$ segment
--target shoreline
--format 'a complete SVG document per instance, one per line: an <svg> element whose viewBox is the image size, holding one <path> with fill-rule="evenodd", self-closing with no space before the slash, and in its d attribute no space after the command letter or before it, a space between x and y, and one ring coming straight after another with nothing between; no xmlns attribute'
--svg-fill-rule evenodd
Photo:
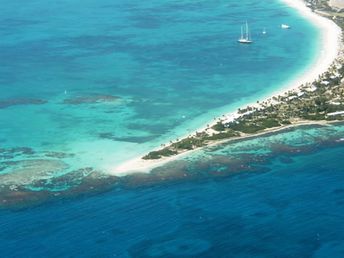
<svg viewBox="0 0 344 258"><path fill-rule="evenodd" d="M308 8L303 0L279 0L289 7L293 8L317 27L320 31L320 40L321 40L315 61L306 67L305 71L296 77L284 84L282 84L280 89L271 93L259 100L261 102L266 100L293 90L299 92L302 84L311 83L328 70L340 53L342 48L342 31L340 27L331 20L313 12ZM153 169L162 166L167 163L181 158L201 148L182 152L175 155L158 159L146 160L141 157L134 158L124 162L113 168L107 173L114 176L124 176L135 173L148 173ZM322 121L305 121L299 121L290 125L271 128L257 133L211 142L205 147L219 144L236 140L243 140L251 137L255 137L302 125L328 124L330 122ZM194 135L198 132L204 132L214 125L219 121L223 121L230 122L242 115L235 111L217 118L209 123L209 127L206 125L200 128L190 135ZM246 106L257 107L260 105L256 103L251 103L238 108L245 108ZM188 138L189 133L180 139ZM164 145L169 147L169 144Z"/></svg>
<svg viewBox="0 0 344 258"><path fill-rule="evenodd" d="M236 141L242 141L257 137L261 137L273 133L277 133L289 129L296 128L302 126L311 126L315 125L326 126L333 124L339 123L342 121L316 121L302 120L290 125L271 128L264 130L254 134L248 134L241 136L210 142L210 143L203 147L195 149L182 152L172 156L167 157L163 157L159 159L155 160L145 160L140 157L127 161L116 167L115 173L109 175L116 176L127 176L133 174L140 173L144 173L148 174L154 169L162 166L166 164L177 160L194 152L205 148L212 147L223 144L227 144Z"/></svg>
<svg viewBox="0 0 344 258"><path fill-rule="evenodd" d="M306 4L303 0L279 0L286 5L298 11L301 15L307 19L319 29L321 34L320 38L321 40L318 55L313 63L306 67L306 71L301 74L287 83L271 96L281 95L290 90L298 90L302 84L310 83L318 78L321 74L325 73L338 56L343 47L342 38L342 29L335 23L331 20L313 12Z"/></svg>

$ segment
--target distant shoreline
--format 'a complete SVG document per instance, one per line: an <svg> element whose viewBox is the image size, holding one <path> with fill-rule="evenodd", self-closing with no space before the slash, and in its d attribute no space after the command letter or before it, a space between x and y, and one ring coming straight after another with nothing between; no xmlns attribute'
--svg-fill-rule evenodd
<svg viewBox="0 0 344 258"><path fill-rule="evenodd" d="M289 91L299 91L301 85L312 82L328 70L333 63L340 54L342 47L342 40L341 36L342 32L341 28L332 21L311 11L302 0L280 0L288 6L295 9L301 13L301 15L311 21L321 32L321 46L316 61L312 64L310 66L305 73L298 77L290 83L288 83L278 91L273 93L262 100L263 101L267 99L271 100L275 96L282 95ZM198 148L191 150L186 150L171 156L147 160L138 157L125 162L111 169L109 175L122 176L135 173L148 173L153 169L160 166L189 154L193 151L200 149ZM211 146L226 142L260 136L270 133L280 131L289 128L296 127L301 125L326 124L330 122L323 121L299 120L289 125L282 125L278 127L269 128L252 134L246 134L227 139L212 141L208 141L206 146ZM191 135L196 135L197 132L209 132L214 125L220 121L231 122L242 115L237 112L232 112L216 119L215 121L210 122L208 126L201 127ZM248 105L252 107L259 107L258 103ZM182 138L182 140L189 136L186 136Z"/></svg>

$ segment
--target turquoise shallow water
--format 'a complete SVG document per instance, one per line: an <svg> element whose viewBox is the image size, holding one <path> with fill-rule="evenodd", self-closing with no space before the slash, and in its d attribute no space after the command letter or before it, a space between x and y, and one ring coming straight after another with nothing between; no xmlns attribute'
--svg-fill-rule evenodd
<svg viewBox="0 0 344 258"><path fill-rule="evenodd" d="M120 178L99 177L108 167L148 150L166 140L192 130L215 116L266 94L294 76L312 62L317 47L315 39L320 36L315 28L292 10L275 1L175 1L82 1L71 0L55 3L38 0L27 2L17 0L2 4L0 19L0 195L1 205L0 214L0 253L2 257L210 257L260 258L284 257L343 258L344 173L343 169L344 125L303 127L283 132L200 150L180 160L157 169L152 174ZM236 43L240 26L247 18L255 41L251 46L241 46ZM292 30L285 31L278 28L281 22L292 25ZM264 26L268 35L260 35ZM93 177L94 169L102 172Z"/></svg>
<svg viewBox="0 0 344 258"><path fill-rule="evenodd" d="M47 152L58 152L59 160L64 163L49 171L49 176L61 173L68 173L87 166L103 172L127 159L143 154L164 142L193 131L213 118L266 94L292 78L312 62L317 45L318 30L298 14L278 1L259 1L245 0L238 3L234 1L176 1L170 0L145 2L141 1L85 1L81 4L76 0L53 3L38 0L26 2L16 0L3 5L1 13L0 74L1 95L0 100L0 142L4 152L11 152L11 148L26 147L33 149L26 155L5 155L4 161L16 161L24 159L47 159ZM237 44L241 24L246 20L250 23L254 44L247 46ZM293 30L280 30L280 23L289 23ZM261 33L264 27L268 30L266 36ZM49 165L54 166L54 159Z"/></svg>

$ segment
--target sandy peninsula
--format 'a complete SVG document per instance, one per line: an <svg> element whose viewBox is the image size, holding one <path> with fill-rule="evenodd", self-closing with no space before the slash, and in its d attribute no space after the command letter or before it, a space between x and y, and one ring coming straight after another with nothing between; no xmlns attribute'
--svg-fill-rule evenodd
<svg viewBox="0 0 344 258"><path fill-rule="evenodd" d="M270 101L275 96L282 95L286 92L293 90L298 91L301 85L312 82L317 79L319 76L327 71L339 55L341 51L342 43L341 35L342 31L340 27L335 24L332 20L323 17L311 11L302 0L281 0L288 6L297 10L302 15L313 23L318 28L321 33L321 45L315 62L308 67L306 72L302 74L289 83L282 85L281 89L266 96L260 102L268 100ZM111 175L122 176L134 173L148 173L153 169L160 166L189 154L192 151L186 151L182 153L168 157L163 157L159 159L146 160L139 157L129 160L115 167L111 168L109 172ZM300 121L291 125L268 129L253 135L246 135L233 138L227 141L240 139L244 139L246 137L253 137L272 132L282 130L288 127L309 124L322 123L324 122ZM208 130L219 121L231 122L242 115L237 112L233 112L224 115L215 120L210 122L208 125L198 129L197 132L204 132ZM256 106L258 103L249 103L243 107L250 106ZM217 144L224 141L220 141L213 144Z"/></svg>

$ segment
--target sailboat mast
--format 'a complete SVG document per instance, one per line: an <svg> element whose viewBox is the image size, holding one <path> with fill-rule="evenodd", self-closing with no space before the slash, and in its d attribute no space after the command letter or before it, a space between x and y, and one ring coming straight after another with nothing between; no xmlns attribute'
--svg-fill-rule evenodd
<svg viewBox="0 0 344 258"><path fill-rule="evenodd" d="M241 25L241 36L238 40L239 43L244 43L248 44L253 42L250 39L250 34L248 26L248 22L246 20L246 24Z"/></svg>
<svg viewBox="0 0 344 258"><path fill-rule="evenodd" d="M246 39L249 40L249 33L247 20L246 22Z"/></svg>

